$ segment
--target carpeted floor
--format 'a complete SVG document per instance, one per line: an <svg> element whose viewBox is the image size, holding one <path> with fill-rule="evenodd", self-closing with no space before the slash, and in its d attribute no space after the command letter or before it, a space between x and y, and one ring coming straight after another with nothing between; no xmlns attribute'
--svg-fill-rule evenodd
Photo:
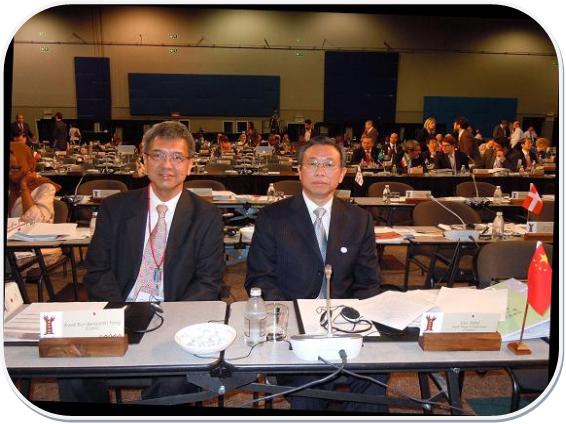
<svg viewBox="0 0 566 424"><path fill-rule="evenodd" d="M466 372L463 387L464 414L496 415L507 412L504 401L498 402L497 406L489 403L493 398L502 399L510 398L511 390L511 382L506 372L502 370L492 370L484 374L479 374L475 372ZM404 273L405 247L387 247L384 253L384 259L382 263L382 271L383 283L402 286ZM247 296L243 287L246 267L244 262L226 268L224 281L230 288L230 293L223 299L228 303L245 300ZM388 393L401 393L415 397L420 397L417 375L413 373L391 373L389 382L390 388ZM56 381L49 379L34 379L31 384L30 399L34 401L58 401L59 397ZM250 399L251 395L236 392L225 396L225 404L227 408L239 405ZM409 286L419 288L423 286L424 278L418 270L411 268ZM70 272L66 275L61 272L57 272L53 279L56 291L65 286L70 280ZM139 399L140 395L140 389L123 389L122 394L123 401ZM390 408L390 413L399 414L420 414L424 411L420 408L416 407L411 409ZM289 406L285 399L274 399L273 408L278 409L288 409ZM222 412L217 409L216 401L204 402L204 407L211 406L210 415ZM30 285L28 291L33 302L37 297L36 287ZM434 414L449 414L449 410L435 406ZM431 383L431 393L435 394L439 390ZM84 273L84 269L79 269L79 279ZM112 391L111 395L115 402L115 395ZM488 404L486 408L486 398Z"/></svg>

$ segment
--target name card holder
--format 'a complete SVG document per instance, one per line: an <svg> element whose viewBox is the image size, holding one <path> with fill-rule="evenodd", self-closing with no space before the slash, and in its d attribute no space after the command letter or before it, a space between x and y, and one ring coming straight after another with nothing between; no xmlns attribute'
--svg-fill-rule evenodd
<svg viewBox="0 0 566 424"><path fill-rule="evenodd" d="M123 356L128 348L128 337L124 332L124 308L88 311L63 311L41 312L39 318L40 322L39 357L102 357Z"/></svg>
<svg viewBox="0 0 566 424"><path fill-rule="evenodd" d="M39 342L39 357L109 357L124 356L128 348L128 337L125 335L114 337L73 337L51 338L42 338Z"/></svg>
<svg viewBox="0 0 566 424"><path fill-rule="evenodd" d="M426 332L419 336L418 345L425 351L498 351L501 347L501 334L497 332L466 332L456 333Z"/></svg>

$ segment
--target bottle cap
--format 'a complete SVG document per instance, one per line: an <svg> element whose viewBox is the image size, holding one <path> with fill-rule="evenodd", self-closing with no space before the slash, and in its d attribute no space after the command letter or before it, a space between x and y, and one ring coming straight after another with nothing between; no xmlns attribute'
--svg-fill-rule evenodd
<svg viewBox="0 0 566 424"><path fill-rule="evenodd" d="M261 288L253 287L255 288L251 288L250 293L251 296L253 297L257 297L261 296Z"/></svg>

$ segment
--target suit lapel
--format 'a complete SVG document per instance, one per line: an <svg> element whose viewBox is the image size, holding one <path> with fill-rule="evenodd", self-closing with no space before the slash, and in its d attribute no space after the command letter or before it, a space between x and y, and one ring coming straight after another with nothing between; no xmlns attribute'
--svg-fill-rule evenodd
<svg viewBox="0 0 566 424"><path fill-rule="evenodd" d="M172 273L176 262L180 258L175 258L175 253L179 252L187 233L190 229L193 220L194 208L192 200L188 191L183 190L176 207L171 225L168 235L165 254L165 261L164 268L165 278L164 295L165 299L172 298L173 282L171 279L173 275Z"/></svg>
<svg viewBox="0 0 566 424"><path fill-rule="evenodd" d="M133 205L129 210L131 214L124 216L125 233L129 239L127 244L132 247L123 253L130 256L124 263L131 265L131 275L129 280L133 286L140 268L144 249L144 239L146 230L147 216L148 190L140 190L138 199L135 200ZM128 292L132 288L128 287Z"/></svg>
<svg viewBox="0 0 566 424"><path fill-rule="evenodd" d="M326 263L334 264L337 263L335 259L342 244L342 240L341 235L344 234L345 223L344 219L345 213L345 207L341 200L335 197L332 204L332 209L327 248Z"/></svg>
<svg viewBox="0 0 566 424"><path fill-rule="evenodd" d="M291 208L297 219L290 221L295 223L298 231L297 232L299 236L303 238L307 247L311 249L317 256L322 263L324 263L320 251L314 230L314 228L311 217L303 198L302 193L293 197L291 204Z"/></svg>

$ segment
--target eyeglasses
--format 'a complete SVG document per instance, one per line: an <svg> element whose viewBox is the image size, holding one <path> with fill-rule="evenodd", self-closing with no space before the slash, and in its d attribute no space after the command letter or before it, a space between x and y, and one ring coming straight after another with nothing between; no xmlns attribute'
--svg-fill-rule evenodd
<svg viewBox="0 0 566 424"><path fill-rule="evenodd" d="M327 161L319 162L315 160L312 160L307 163L302 165L302 166L307 168L308 170L314 174L316 173L319 167L322 167L325 173L333 172L337 170L339 166L332 161Z"/></svg>
<svg viewBox="0 0 566 424"><path fill-rule="evenodd" d="M186 160L191 158L177 152L168 153L163 151L153 151L149 153L144 154L149 157L153 160L157 162L164 162L168 159L175 165L179 165Z"/></svg>

